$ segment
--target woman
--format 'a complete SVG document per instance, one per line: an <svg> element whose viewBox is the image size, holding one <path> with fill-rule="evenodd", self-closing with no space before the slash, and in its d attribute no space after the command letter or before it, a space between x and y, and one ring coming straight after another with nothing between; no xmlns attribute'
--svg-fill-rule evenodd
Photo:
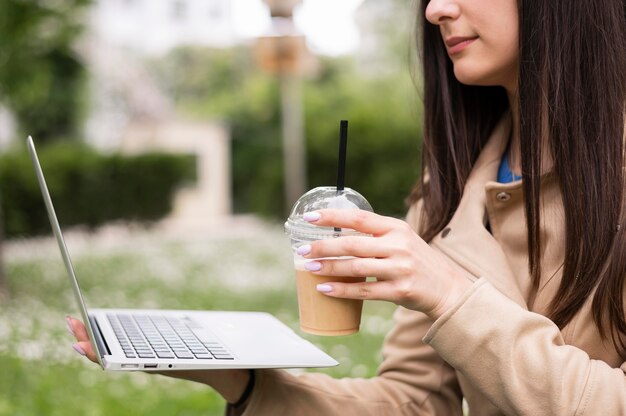
<svg viewBox="0 0 626 416"><path fill-rule="evenodd" d="M427 174L414 192L406 222L362 212L326 210L306 214L309 221L319 225L354 228L374 236L319 241L299 249L304 257L355 256L351 261L309 261L308 270L327 275L377 276L377 282L320 285L317 290L329 296L386 300L400 305L394 317L395 326L384 342L382 363L375 378L335 380L322 374L307 373L297 376L278 370L229 371L177 374L212 386L228 400L231 414L272 415L462 414L462 398L466 399L472 415L518 414L527 415L626 415L624 277L626 270L624 153L626 88L626 7L623 0L572 0L565 2L531 0L425 0L420 11L425 110L424 169ZM82 323L70 319L79 350L94 358Z"/></svg>

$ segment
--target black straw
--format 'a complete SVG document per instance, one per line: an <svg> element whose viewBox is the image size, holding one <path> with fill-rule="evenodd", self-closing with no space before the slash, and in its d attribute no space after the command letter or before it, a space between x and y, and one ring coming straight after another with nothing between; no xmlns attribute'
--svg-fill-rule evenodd
<svg viewBox="0 0 626 416"><path fill-rule="evenodd" d="M337 191L341 191L344 190L345 184L346 158L347 145L348 127L348 120L340 120L340 132L339 155L338 159L337 182Z"/></svg>
<svg viewBox="0 0 626 416"><path fill-rule="evenodd" d="M346 159L347 147L348 125L348 120L340 120L340 141L339 145L338 166L337 175L336 190L337 196L344 190L345 184ZM334 232L341 232L341 228L334 227Z"/></svg>

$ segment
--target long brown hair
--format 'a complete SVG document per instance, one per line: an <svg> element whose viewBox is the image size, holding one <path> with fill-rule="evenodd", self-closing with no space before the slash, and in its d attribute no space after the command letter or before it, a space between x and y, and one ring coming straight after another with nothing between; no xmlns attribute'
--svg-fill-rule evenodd
<svg viewBox="0 0 626 416"><path fill-rule="evenodd" d="M625 172L626 38L626 3L622 0L572 0L566 1L518 0L519 20L519 69L518 90L523 188L528 241L529 269L534 290L538 289L541 275L540 196L540 177L542 140L552 157L564 204L566 229L563 274L559 289L551 303L549 316L561 329L572 319L595 289L592 308L595 322L604 338L609 334L615 346L623 352L626 327L623 306L623 287L626 274ZM504 87L463 86L456 78L438 28L425 20L425 11L429 0L422 0L418 21L417 37L424 78L424 128L422 176L409 200L423 198L425 213L420 233L426 241L431 240L448 222L457 208L470 171L495 124L509 107ZM424 171L428 171L428 183L424 183Z"/></svg>

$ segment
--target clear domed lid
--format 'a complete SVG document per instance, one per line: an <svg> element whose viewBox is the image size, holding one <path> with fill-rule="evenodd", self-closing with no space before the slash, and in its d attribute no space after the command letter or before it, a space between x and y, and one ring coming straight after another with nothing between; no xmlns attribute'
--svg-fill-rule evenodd
<svg viewBox="0 0 626 416"><path fill-rule="evenodd" d="M349 188L339 191L334 187L317 187L304 194L294 205L288 219L285 223L285 231L293 238L314 239L322 239L335 237L341 235L367 235L351 229L344 228L337 230L332 227L324 227L315 225L303 220L302 216L305 213L327 208L342 209L360 209L372 212L374 211L368 201L359 193Z"/></svg>

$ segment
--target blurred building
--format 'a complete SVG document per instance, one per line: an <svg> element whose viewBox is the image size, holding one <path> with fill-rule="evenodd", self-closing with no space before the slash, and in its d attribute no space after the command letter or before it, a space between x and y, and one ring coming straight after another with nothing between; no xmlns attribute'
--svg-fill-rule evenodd
<svg viewBox="0 0 626 416"><path fill-rule="evenodd" d="M97 0L93 4L85 37L78 47L88 69L90 89L90 106L85 125L85 141L104 151L120 151L126 153L138 153L155 150L195 155L197 163L197 181L194 187L181 190L175 198L173 212L168 220L185 225L205 223L231 214L230 171L230 133L228 127L221 122L210 120L191 122L181 119L177 116L170 96L162 89L148 63L147 56L164 54L175 47L185 45L201 45L213 47L228 47L236 42L231 19L231 3L227 0Z"/></svg>

